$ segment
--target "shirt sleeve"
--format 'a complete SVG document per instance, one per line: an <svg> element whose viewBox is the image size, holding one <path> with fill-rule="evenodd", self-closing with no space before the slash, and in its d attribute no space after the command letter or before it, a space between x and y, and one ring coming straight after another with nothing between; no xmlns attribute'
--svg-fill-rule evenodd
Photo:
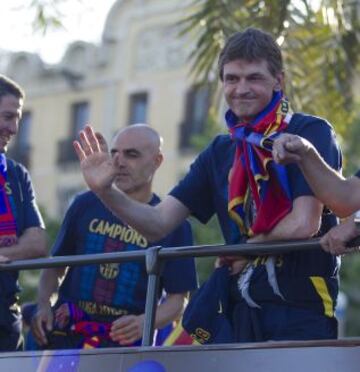
<svg viewBox="0 0 360 372"><path fill-rule="evenodd" d="M22 206L24 213L24 217L23 230L33 227L39 227L44 229L45 225L40 212L36 201L35 194L29 172L22 165L18 164L17 166L18 170L19 180L21 184L21 194L23 204Z"/></svg>
<svg viewBox="0 0 360 372"><path fill-rule="evenodd" d="M194 258L188 257L190 258L184 258L166 261L162 274L162 283L163 287L167 293L183 293L197 288L197 281ZM193 245L193 239L191 227L187 220L183 224L159 243L162 247L168 247L191 246Z"/></svg>
<svg viewBox="0 0 360 372"><path fill-rule="evenodd" d="M360 178L360 168L355 174L356 177Z"/></svg>
<svg viewBox="0 0 360 372"><path fill-rule="evenodd" d="M295 133L311 142L328 165L335 170L340 170L342 165L342 157L340 149L337 143L335 133L331 126L324 120L314 117L310 117L310 121ZM299 167L295 164L287 165L288 177L293 200L300 196L315 195L306 181Z"/></svg>
<svg viewBox="0 0 360 372"><path fill-rule="evenodd" d="M51 256L59 256L72 255L76 254L76 246L75 242L76 236L76 219L78 214L79 206L78 198L76 198L70 206L66 213L63 221L54 243L51 249Z"/></svg>

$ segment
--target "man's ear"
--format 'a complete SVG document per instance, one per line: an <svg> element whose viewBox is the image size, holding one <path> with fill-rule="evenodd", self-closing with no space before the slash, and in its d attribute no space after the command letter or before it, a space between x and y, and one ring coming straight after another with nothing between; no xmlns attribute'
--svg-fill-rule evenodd
<svg viewBox="0 0 360 372"><path fill-rule="evenodd" d="M156 155L155 161L156 169L158 169L162 163L164 158L163 154L164 153L160 152Z"/></svg>
<svg viewBox="0 0 360 372"><path fill-rule="evenodd" d="M276 82L276 83L274 87L274 91L277 91L284 90L285 84L284 85L285 76L283 71L279 73L275 76Z"/></svg>

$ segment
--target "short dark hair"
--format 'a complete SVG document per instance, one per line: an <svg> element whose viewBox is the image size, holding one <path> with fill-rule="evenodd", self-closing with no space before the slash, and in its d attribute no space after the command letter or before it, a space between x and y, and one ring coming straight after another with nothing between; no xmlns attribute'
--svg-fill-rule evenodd
<svg viewBox="0 0 360 372"><path fill-rule="evenodd" d="M19 99L23 99L25 97L25 93L21 86L11 79L3 75L0 75L0 99L4 96L8 95L12 95Z"/></svg>
<svg viewBox="0 0 360 372"><path fill-rule="evenodd" d="M274 39L272 35L257 28L247 28L242 32L238 32L230 36L220 54L218 62L219 77L223 82L223 73L224 65L235 60L242 59L250 62L254 61L267 60L269 70L273 76L283 71L283 64L281 51L279 46Z"/></svg>

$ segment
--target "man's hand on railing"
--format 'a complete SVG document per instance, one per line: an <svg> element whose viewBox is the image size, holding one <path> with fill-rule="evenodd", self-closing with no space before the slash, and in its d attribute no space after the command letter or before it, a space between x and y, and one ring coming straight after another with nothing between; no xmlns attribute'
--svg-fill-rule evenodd
<svg viewBox="0 0 360 372"><path fill-rule="evenodd" d="M340 255L354 251L349 247L348 242L360 235L359 232L354 222L353 217L349 217L349 219L343 223L339 225L334 227L326 234L321 238L320 243L323 249L328 252L334 255Z"/></svg>
<svg viewBox="0 0 360 372"><path fill-rule="evenodd" d="M144 314L140 315L126 315L119 318L113 322L111 327L110 336L113 341L117 342L121 345L130 345L137 341L137 340L141 339L143 330L144 322Z"/></svg>
<svg viewBox="0 0 360 372"><path fill-rule="evenodd" d="M33 333L34 337L36 341L39 345L44 345L48 344L48 340L46 336L46 333L51 331L53 327L53 315L50 303L49 304L38 306L37 312L35 314L32 319L31 325L31 329Z"/></svg>

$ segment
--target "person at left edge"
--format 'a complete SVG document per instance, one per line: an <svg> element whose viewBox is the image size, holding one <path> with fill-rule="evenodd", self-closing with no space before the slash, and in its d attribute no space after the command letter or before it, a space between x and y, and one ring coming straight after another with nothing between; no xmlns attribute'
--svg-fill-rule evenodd
<svg viewBox="0 0 360 372"><path fill-rule="evenodd" d="M38 310L33 319L32 331L37 341L42 347L51 349L129 346L140 344L143 328L147 283L147 275L144 262L133 262L113 263L69 268L65 273L64 268L46 269L42 271L38 293ZM53 255L70 255L143 250L151 246L171 247L192 245L191 229L187 220L173 232L160 241L151 243L139 233L116 217L106 208L93 192L87 191L77 196L67 212L61 228L52 250ZM155 173L163 161L161 146L162 140L155 130L144 124L134 124L119 131L112 140L110 153L112 157L116 158L117 176L113 184L135 200L152 205L157 205L161 201L153 191L152 182ZM158 305L154 327L160 329L177 319L182 313L187 292L197 288L194 258L171 260L165 262L161 276L161 286L166 292L165 300ZM53 310L50 306L50 297L57 292L59 296ZM57 281L61 278L64 278L59 288ZM103 146L107 147L104 141Z"/></svg>
<svg viewBox="0 0 360 372"><path fill-rule="evenodd" d="M23 104L25 95L23 89L16 83L7 77L0 75L0 261L2 262L40 257L46 255L46 238L43 221L36 203L35 196L31 180L28 172L24 166L6 156L9 141L18 133L19 125L22 114ZM0 271L0 351L13 351L22 350L23 344L21 314L17 295L20 290L18 283L18 271Z"/></svg>

